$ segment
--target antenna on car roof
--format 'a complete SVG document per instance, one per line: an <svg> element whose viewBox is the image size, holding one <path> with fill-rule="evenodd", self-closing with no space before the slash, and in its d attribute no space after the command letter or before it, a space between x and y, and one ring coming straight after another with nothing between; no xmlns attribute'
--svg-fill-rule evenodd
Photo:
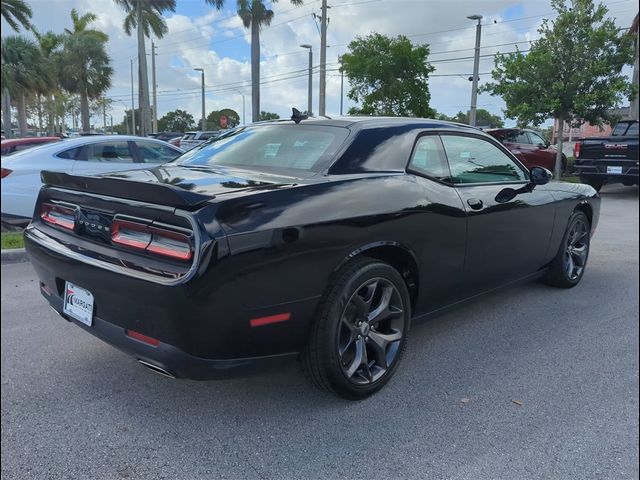
<svg viewBox="0 0 640 480"><path fill-rule="evenodd" d="M292 120L297 124L301 123L300 122L300 121L305 120L309 118L309 114L304 114L294 107L293 109L292 107L292 113L291 120Z"/></svg>

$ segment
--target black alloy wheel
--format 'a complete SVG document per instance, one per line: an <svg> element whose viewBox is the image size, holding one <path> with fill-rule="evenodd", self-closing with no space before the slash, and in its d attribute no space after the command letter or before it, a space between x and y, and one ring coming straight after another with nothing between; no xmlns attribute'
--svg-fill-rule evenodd
<svg viewBox="0 0 640 480"><path fill-rule="evenodd" d="M338 330L337 352L344 375L354 384L366 384L374 382L381 378L393 363L398 352L404 329L402 297L393 283L384 278L374 278L367 281L352 294L342 314Z"/></svg>
<svg viewBox="0 0 640 480"><path fill-rule="evenodd" d="M590 250L590 245L591 227L588 218L584 212L580 211L576 211L571 216L564 236L558 252L549 267L544 279L547 284L562 288L571 288L577 285L581 280L584 274Z"/></svg>
<svg viewBox="0 0 640 480"><path fill-rule="evenodd" d="M313 325L309 343L301 355L302 367L306 375L316 386L351 400L363 399L379 390L387 383L395 371L405 350L411 315L411 305L406 282L399 272L391 266L376 259L364 257L354 259L337 272L330 282Z"/></svg>

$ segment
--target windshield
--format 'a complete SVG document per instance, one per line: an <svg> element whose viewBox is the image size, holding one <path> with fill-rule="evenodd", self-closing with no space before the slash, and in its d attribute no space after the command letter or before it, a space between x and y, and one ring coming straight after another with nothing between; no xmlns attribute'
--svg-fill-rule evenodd
<svg viewBox="0 0 640 480"><path fill-rule="evenodd" d="M199 165L220 166L302 176L309 176L323 169L330 161L349 133L348 129L340 127L281 124L256 126L235 129L208 143L179 157L175 162L184 165Z"/></svg>

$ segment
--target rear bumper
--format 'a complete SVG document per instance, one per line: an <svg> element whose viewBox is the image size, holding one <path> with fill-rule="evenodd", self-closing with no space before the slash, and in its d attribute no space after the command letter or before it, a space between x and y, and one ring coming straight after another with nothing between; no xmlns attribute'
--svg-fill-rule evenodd
<svg viewBox="0 0 640 480"><path fill-rule="evenodd" d="M610 183L623 183L638 184L640 169L639 171L638 161L622 160L617 161L613 160L578 160L574 166L575 173L582 178L589 179L595 179L604 181ZM622 173L612 173L608 171L608 167L620 167Z"/></svg>
<svg viewBox="0 0 640 480"><path fill-rule="evenodd" d="M186 378L196 380L208 380L219 379L249 375L269 370L292 361L298 356L297 352L257 357L226 359L213 359L203 358L191 355L172 345L162 342L153 346L128 336L125 328L113 324L94 316L92 326L87 326L71 318L63 313L63 299L54 293L50 294L42 291L43 296L47 299L51 307L55 311L64 319L82 328L89 333L135 358L142 363L175 378Z"/></svg>

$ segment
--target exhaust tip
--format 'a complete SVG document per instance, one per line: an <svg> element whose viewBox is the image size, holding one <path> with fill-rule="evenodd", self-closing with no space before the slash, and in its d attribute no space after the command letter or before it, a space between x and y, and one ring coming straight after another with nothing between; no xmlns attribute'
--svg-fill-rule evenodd
<svg viewBox="0 0 640 480"><path fill-rule="evenodd" d="M142 365L148 369L160 375L170 378L174 379L177 378L173 374L161 367L153 364L144 360L138 359L137 361Z"/></svg>

